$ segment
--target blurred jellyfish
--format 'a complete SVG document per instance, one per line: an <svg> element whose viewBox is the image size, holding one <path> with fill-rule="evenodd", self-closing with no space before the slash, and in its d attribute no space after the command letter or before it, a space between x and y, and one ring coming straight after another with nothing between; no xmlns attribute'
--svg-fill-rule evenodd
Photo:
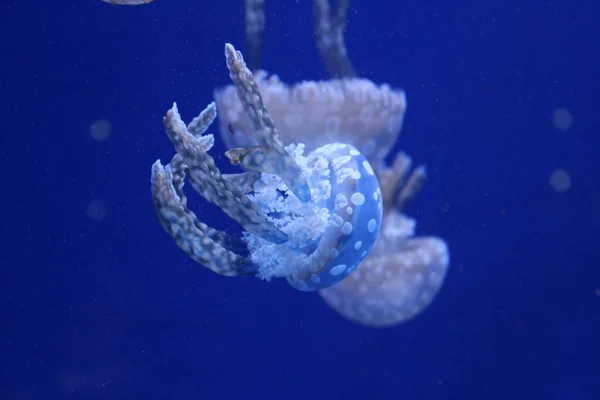
<svg viewBox="0 0 600 400"><path fill-rule="evenodd" d="M565 131L570 129L573 123L573 118L571 112L565 108L560 107L555 109L552 115L552 122L555 128Z"/></svg>
<svg viewBox="0 0 600 400"><path fill-rule="evenodd" d="M86 211L87 216L91 219L97 222L101 221L105 219L108 213L107 205L103 200L97 199L93 199L88 205Z"/></svg>
<svg viewBox="0 0 600 400"><path fill-rule="evenodd" d="M560 169L555 169L552 173L549 178L549 184L555 191L560 192L564 192L568 190L571 186L571 180L570 176L566 170L558 168Z"/></svg>
<svg viewBox="0 0 600 400"><path fill-rule="evenodd" d="M98 141L102 141L106 140L110 137L112 130L112 126L109 120L103 119L99 119L91 124L90 129L90 134L92 138Z"/></svg>
<svg viewBox="0 0 600 400"><path fill-rule="evenodd" d="M146 4L147 4L152 2L156 0L102 0L102 1L113 4L114 5L128 5L132 6Z"/></svg>

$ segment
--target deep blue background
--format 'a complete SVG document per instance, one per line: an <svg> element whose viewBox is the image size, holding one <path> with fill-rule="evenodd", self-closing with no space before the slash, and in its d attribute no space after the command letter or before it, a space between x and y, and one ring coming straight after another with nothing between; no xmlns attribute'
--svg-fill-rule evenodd
<svg viewBox="0 0 600 400"><path fill-rule="evenodd" d="M526 399L597 399L600 392L600 276L598 236L600 231L598 175L600 64L597 17L600 7L595 0L517 1L353 1L347 33L348 50L360 75L407 90L409 109L398 147L429 167L430 179L408 213L418 218L420 233L442 235L451 246L452 264L444 288L432 306L413 322L380 331L351 324L330 311L316 294L298 293L282 281L267 283L251 279L227 279L200 268L173 244L156 220L149 193L150 166L158 157L167 162L174 152L162 128L161 116L176 100L185 119L193 118L212 98L212 89L229 82L223 58L224 41L243 47L243 1L158 0L147 6L119 7L93 0L77 1L3 0L0 7L1 196L0 201L0 399ZM311 1L269 1L264 66L288 82L326 78L311 37ZM566 168L574 182L568 192L556 193L547 182L554 168ZM573 128L563 132L552 127L552 111L561 106L573 112ZM102 117L112 122L112 135L101 143L90 138L89 125ZM106 204L106 217L98 222L85 213L93 200ZM224 225L221 218L201 214L203 220Z"/></svg>

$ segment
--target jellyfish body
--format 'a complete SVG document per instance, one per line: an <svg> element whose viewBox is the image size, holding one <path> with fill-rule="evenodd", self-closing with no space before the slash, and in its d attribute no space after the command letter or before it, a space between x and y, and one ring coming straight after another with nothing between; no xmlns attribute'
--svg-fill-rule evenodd
<svg viewBox="0 0 600 400"><path fill-rule="evenodd" d="M378 182L366 158L351 145L335 143L321 147L310 153L306 157L302 155L304 144L287 146L305 176L311 189L312 199L309 203L302 203L290 192L276 175L263 175L254 187L254 192L249 196L265 213L273 224L288 235L287 242L276 244L255 235L246 235L252 261L259 266L258 276L267 279L276 276L285 277L292 286L300 290L317 290L335 285L351 273L367 255L368 251L375 242L381 227L382 204Z"/></svg>
<svg viewBox="0 0 600 400"><path fill-rule="evenodd" d="M152 195L158 218L163 227L190 257L213 271L226 276L254 275L267 280L276 277L285 277L292 286L300 290L319 290L339 283L355 269L366 256L380 232L383 204L377 177L367 159L351 144L331 143L304 154L304 144L283 146L268 110L264 104L259 90L241 56L231 45L226 45L226 60L240 102L252 122L256 146L232 149L227 155L233 163L244 166L249 172L223 176L208 152L214 144L213 135L203 135L217 115L215 103L211 104L196 118L186 126L181 119L175 103L164 118L165 130L177 153L165 167L158 160L152 167ZM189 210L183 187L187 175L195 190L208 201L214 203L245 229L243 237L239 239L213 229L198 220L197 216Z"/></svg>

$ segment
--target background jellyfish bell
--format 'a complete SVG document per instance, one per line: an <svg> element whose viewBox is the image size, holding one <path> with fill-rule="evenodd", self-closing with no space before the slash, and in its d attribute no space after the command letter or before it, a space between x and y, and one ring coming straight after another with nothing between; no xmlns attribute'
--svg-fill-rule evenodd
<svg viewBox="0 0 600 400"><path fill-rule="evenodd" d="M275 124L284 143L305 143L307 152L330 143L345 143L353 145L373 164L379 163L389 152L395 143L403 122L406 106L406 96L402 89L395 90L384 84L378 86L369 80L357 78L322 81L306 81L293 85L284 84L276 75L268 76L265 71L259 70L254 76ZM238 99L233 84L215 90L214 97L218 112L221 138L228 148L252 146L256 144L252 131L252 124Z"/></svg>
<svg viewBox="0 0 600 400"><path fill-rule="evenodd" d="M335 286L321 290L320 294L328 306L347 319L358 324L375 327L389 327L410 320L429 306L441 288L446 275L449 259L447 244L442 239L435 237L406 237L396 234L404 229L400 228L382 232L368 255L359 268L346 279ZM391 224L389 220L384 222L384 226Z"/></svg>

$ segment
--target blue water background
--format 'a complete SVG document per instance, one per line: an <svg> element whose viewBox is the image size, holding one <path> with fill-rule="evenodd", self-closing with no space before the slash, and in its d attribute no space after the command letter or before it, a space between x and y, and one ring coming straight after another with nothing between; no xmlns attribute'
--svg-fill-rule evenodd
<svg viewBox="0 0 600 400"><path fill-rule="evenodd" d="M243 49L243 1L160 0L140 7L119 7L92 0L66 1L4 0L0 6L0 157L2 168L0 213L0 399L598 399L600 395L600 223L598 174L600 65L597 1L353 1L347 33L348 49L359 75L406 90L409 108L398 146L428 168L429 181L407 212L418 219L418 232L446 238L453 258L444 287L431 307L413 321L390 329L379 330L351 324L330 310L317 295L295 291L283 281L223 278L200 267L176 247L157 222L149 193L150 165L158 158L167 163L174 151L162 129L162 116L175 100L187 121L212 100L213 89L229 82L222 51L225 41ZM288 82L327 78L312 40L311 1L269 1L263 67ZM573 183L568 191L557 194L547 181L555 168L567 170ZM554 128L551 115L560 106L570 110L574 123L567 132ZM92 139L89 127L98 119L110 120L113 133L104 142ZM198 213L206 222L235 231L239 230L206 205ZM224 152L218 140L214 153Z"/></svg>

